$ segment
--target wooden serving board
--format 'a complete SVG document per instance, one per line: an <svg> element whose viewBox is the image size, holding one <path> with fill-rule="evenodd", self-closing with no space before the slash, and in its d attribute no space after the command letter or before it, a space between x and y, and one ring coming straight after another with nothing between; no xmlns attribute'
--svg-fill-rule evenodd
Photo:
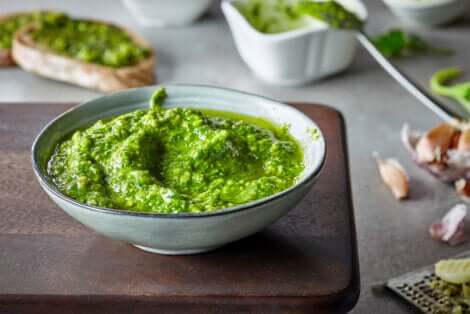
<svg viewBox="0 0 470 314"><path fill-rule="evenodd" d="M129 313L323 313L346 312L354 306L359 294L359 277L356 238L350 187L344 125L341 115L331 108L310 104L295 105L316 120L326 135L328 148L326 165L316 185L299 206L266 230L213 252L191 256L164 256L141 251L128 244L101 236L75 221L50 201L34 178L30 160L30 149L34 137L49 120L72 106L70 104L20 103L0 103L0 313L45 313L49 314L90 313L110 314Z"/></svg>

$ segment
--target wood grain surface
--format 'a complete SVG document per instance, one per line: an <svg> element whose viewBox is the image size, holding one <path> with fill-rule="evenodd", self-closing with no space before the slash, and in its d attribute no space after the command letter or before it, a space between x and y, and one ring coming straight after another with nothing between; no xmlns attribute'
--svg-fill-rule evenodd
<svg viewBox="0 0 470 314"><path fill-rule="evenodd" d="M31 168L30 149L34 137L49 120L72 106L68 104L32 104L0 103L0 313L117 313L322 313L345 312L353 307L359 295L359 279L355 231L344 134L344 124L340 114L329 107L310 104L295 105L317 121L327 138L328 152L325 167L315 187L298 206L266 230L213 252L191 256L164 256L143 252L125 243L106 238L79 224L52 203L37 183Z"/></svg>

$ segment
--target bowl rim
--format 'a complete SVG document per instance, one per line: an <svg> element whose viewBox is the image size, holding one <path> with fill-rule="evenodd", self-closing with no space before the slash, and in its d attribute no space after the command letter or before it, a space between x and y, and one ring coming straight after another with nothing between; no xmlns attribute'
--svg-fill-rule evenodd
<svg viewBox="0 0 470 314"><path fill-rule="evenodd" d="M327 146L326 139L323 132L316 122L301 111L294 107L267 97L261 96L254 94L233 89L208 85L190 84L166 84L164 85L156 85L139 88L128 89L124 91L101 96L80 103L60 114L45 125L34 139L31 151L32 168L42 188L67 203L70 203L82 209L90 210L94 212L137 217L147 217L173 219L214 217L236 213L251 209L276 200L287 195L301 187L310 184L321 172L325 165L327 153ZM241 94L244 96L255 98L273 103L277 106L286 107L309 119L315 126L318 130L320 135L319 139L321 147L321 160L308 176L297 182L287 189L266 197L253 201L235 206L215 210L210 212L165 214L163 213L133 211L124 209L115 209L90 205L79 202L59 191L56 186L49 181L39 165L37 153L38 142L43 136L47 129L65 116L85 105L93 101L113 95L123 95L134 92L141 89L151 87L155 88L164 87L180 87L214 89L227 92Z"/></svg>
<svg viewBox="0 0 470 314"><path fill-rule="evenodd" d="M410 10L417 10L415 11L430 9L437 9L443 6L459 2L462 0L442 0L420 1L412 2L414 1L392 0L382 0L387 6L399 9Z"/></svg>

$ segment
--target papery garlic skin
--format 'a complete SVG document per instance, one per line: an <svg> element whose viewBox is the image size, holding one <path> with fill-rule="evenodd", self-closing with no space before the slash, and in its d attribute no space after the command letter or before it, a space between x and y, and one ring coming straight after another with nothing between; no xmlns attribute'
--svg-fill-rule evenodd
<svg viewBox="0 0 470 314"><path fill-rule="evenodd" d="M462 243L465 240L464 235L464 220L466 216L467 212L467 206L464 204L458 204L449 210L449 211L441 220L437 222L432 224L429 229L430 234L433 239L442 241L454 245Z"/></svg>
<svg viewBox="0 0 470 314"><path fill-rule="evenodd" d="M417 161L420 163L428 163L442 160L442 157L446 155L447 151L450 147L455 133L457 132L457 128L445 123L443 123L430 130L421 136L417 143L415 148Z"/></svg>
<svg viewBox="0 0 470 314"><path fill-rule="evenodd" d="M425 169L442 181L451 183L461 178L470 179L470 150L462 150L458 149L460 138L457 141L456 147L451 146L447 147L445 156L439 160L435 160L431 162L422 162L418 157L417 146L424 134L416 131L410 130L409 126L406 124L402 127L401 138L405 147L410 153L414 161L421 167ZM451 139L450 143L452 144L456 139ZM454 126L457 131L454 135L458 135L458 131ZM464 129L461 134L465 133Z"/></svg>
<svg viewBox="0 0 470 314"><path fill-rule="evenodd" d="M465 179L458 179L454 184L455 189L457 193L461 198L463 200L467 202L470 202L470 181Z"/></svg>
<svg viewBox="0 0 470 314"><path fill-rule="evenodd" d="M457 144L457 150L460 151L466 152L470 152L470 129L467 129L462 131Z"/></svg>

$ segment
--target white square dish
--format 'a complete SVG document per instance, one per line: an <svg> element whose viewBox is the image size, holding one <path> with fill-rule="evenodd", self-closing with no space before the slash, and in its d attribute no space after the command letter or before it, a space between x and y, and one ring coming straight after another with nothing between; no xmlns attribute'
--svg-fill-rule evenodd
<svg viewBox="0 0 470 314"><path fill-rule="evenodd" d="M236 7L236 3L244 0L231 0L222 2L222 9L227 20L240 55L244 61L257 77L267 82L278 85L302 85L307 83L344 70L350 65L355 55L357 45L355 36L352 32L330 29L326 26L319 23L312 26L275 34L267 34L259 32L245 18ZM339 2L355 13L364 21L367 17L367 10L360 0L343 0Z"/></svg>

